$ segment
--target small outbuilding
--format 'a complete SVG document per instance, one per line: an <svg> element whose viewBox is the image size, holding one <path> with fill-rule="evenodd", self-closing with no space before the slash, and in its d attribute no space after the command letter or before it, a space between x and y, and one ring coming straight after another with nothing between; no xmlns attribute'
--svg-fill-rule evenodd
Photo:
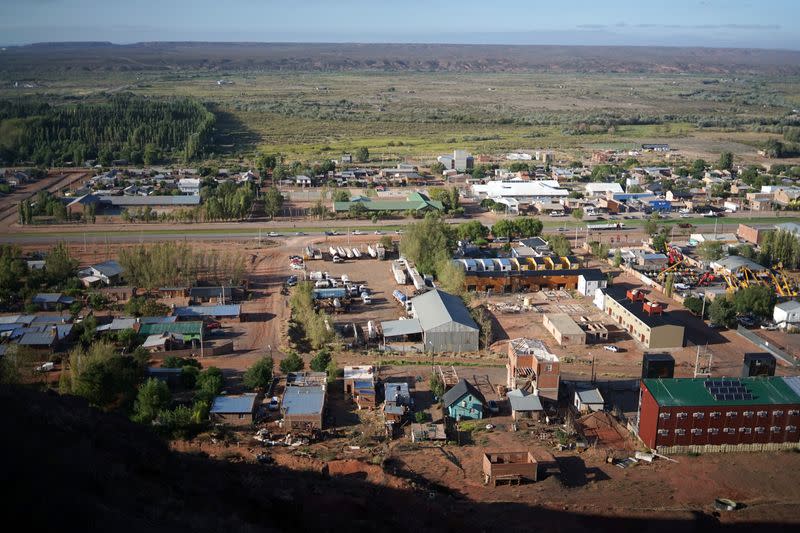
<svg viewBox="0 0 800 533"><path fill-rule="evenodd" d="M256 402L258 396L254 393L227 396L217 396L214 401L210 410L210 417L213 422L229 425L242 426L251 424L255 421L257 403Z"/></svg>
<svg viewBox="0 0 800 533"><path fill-rule="evenodd" d="M574 396L574 407L581 413L586 413L603 410L605 402L603 397L598 388L591 388L587 389L576 389Z"/></svg>
<svg viewBox="0 0 800 533"><path fill-rule="evenodd" d="M548 313L543 316L543 324L545 328L556 340L561 346L578 345L582 345L586 344L586 333L567 313Z"/></svg>
<svg viewBox="0 0 800 533"><path fill-rule="evenodd" d="M483 456L483 464L484 484L496 486L500 482L506 482L512 484L519 484L523 482L535 482L538 478L538 463L531 453L526 451L517 451L513 452L486 452Z"/></svg>
<svg viewBox="0 0 800 533"><path fill-rule="evenodd" d="M506 394L509 401L512 414L512 418L516 421L523 419L540 419L543 412L543 407L539 396L531 392L518 389L513 389Z"/></svg>

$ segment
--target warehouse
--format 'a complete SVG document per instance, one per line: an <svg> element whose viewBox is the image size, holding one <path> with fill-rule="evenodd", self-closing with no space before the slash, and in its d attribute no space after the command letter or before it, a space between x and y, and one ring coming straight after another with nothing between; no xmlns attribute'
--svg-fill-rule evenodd
<svg viewBox="0 0 800 533"><path fill-rule="evenodd" d="M476 352L479 348L479 339L480 329L470 315L469 311L460 298L437 289L411 299L411 309L413 316L418 320L425 351L444 352Z"/></svg>
<svg viewBox="0 0 800 533"><path fill-rule="evenodd" d="M649 349L681 348L684 343L684 326L672 322L669 314L665 312L665 305L658 302L651 302L644 299L644 292L635 289L623 294L617 291L610 291L605 294L603 307L606 313L610 317L633 338Z"/></svg>
<svg viewBox="0 0 800 533"><path fill-rule="evenodd" d="M565 313L548 313L543 316L543 324L545 328L555 339L560 346L581 345L586 345L586 333L570 316Z"/></svg>
<svg viewBox="0 0 800 533"><path fill-rule="evenodd" d="M523 259L511 258L512 270L508 271L465 271L465 288L469 291L501 293L520 292L532 292L549 289L554 290L558 289L577 290L581 275L596 277L599 270L574 268L575 263L566 258L557 263L548 257L543 258L529 258ZM540 263L546 264L549 259L550 263L545 269L537 269ZM514 268L514 261L524 268Z"/></svg>
<svg viewBox="0 0 800 533"><path fill-rule="evenodd" d="M641 380L638 413L638 437L649 447L666 453L690 451L739 451L772 449L795 447L800 439L797 428L800 423L800 377L747 377L743 378L699 378L645 379Z"/></svg>

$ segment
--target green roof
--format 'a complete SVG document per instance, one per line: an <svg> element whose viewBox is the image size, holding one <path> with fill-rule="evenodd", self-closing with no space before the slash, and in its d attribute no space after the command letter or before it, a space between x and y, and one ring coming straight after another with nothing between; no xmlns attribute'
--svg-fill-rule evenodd
<svg viewBox="0 0 800 533"><path fill-rule="evenodd" d="M364 197L354 197L351 201L343 202L334 202L333 207L336 212L348 211L350 206L357 203L363 206L370 211L394 211L419 210L429 208L443 210L443 204L439 201L435 201L428 199L425 195L415 192L410 194L405 200L386 200L380 199L374 200Z"/></svg>
<svg viewBox="0 0 800 533"><path fill-rule="evenodd" d="M158 323L159 324L144 324L140 327L139 334L147 336L152 335L158 335L166 333L175 333L179 334L200 336L203 323L200 321L188 321L186 322Z"/></svg>
<svg viewBox="0 0 800 533"><path fill-rule="evenodd" d="M659 405L663 407L688 406L734 406L784 404L800 404L800 398L798 394L800 382L793 382L799 378L769 377L749 377L747 378L685 378L663 379L643 379L642 381ZM704 382L708 380L718 382L724 379L737 381L751 393L753 399L733 400L716 400L706 387Z"/></svg>

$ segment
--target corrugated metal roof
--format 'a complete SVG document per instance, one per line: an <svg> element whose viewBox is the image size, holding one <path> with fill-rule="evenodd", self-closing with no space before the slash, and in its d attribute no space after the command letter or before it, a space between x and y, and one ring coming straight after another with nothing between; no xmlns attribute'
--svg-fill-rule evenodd
<svg viewBox="0 0 800 533"><path fill-rule="evenodd" d="M445 407L449 407L458 401L467 394L470 394L481 401L481 403L485 403L485 399L481 392L473 385L463 378L462 377L456 385L445 393L442 397L442 401Z"/></svg>
<svg viewBox="0 0 800 533"><path fill-rule="evenodd" d="M200 195L180 195L178 196L104 196L101 201L116 206L162 206L185 205L200 205Z"/></svg>
<svg viewBox="0 0 800 533"><path fill-rule="evenodd" d="M462 300L455 296L438 289L434 289L424 294L411 299L413 309L416 317L419 321L424 332L450 322L455 322L467 327L477 330L479 329Z"/></svg>
<svg viewBox="0 0 800 533"><path fill-rule="evenodd" d="M324 407L325 391L322 386L305 386L301 387L293 386L286 386L281 409L285 416L296 416L312 414L315 415L321 413Z"/></svg>
<svg viewBox="0 0 800 533"><path fill-rule="evenodd" d="M575 391L582 403L587 404L603 404L604 400L599 390L595 388L593 389Z"/></svg>
<svg viewBox="0 0 800 533"><path fill-rule="evenodd" d="M537 394L527 393L519 389L515 389L508 392L507 396L510 402L512 411L542 411L543 409L540 399Z"/></svg>
<svg viewBox="0 0 800 533"><path fill-rule="evenodd" d="M190 317L194 316L203 317L236 317L240 316L241 310L241 306L237 304L235 305L198 306L177 307L174 309L173 314L180 317Z"/></svg>
<svg viewBox="0 0 800 533"><path fill-rule="evenodd" d="M380 323L384 337L395 337L414 334L418 334L423 332L423 330L419 320L415 319L406 319L400 320L384 321Z"/></svg>
<svg viewBox="0 0 800 533"><path fill-rule="evenodd" d="M53 334L49 332L27 332L16 342L20 345L27 346L49 346L54 342L55 338Z"/></svg>
<svg viewBox="0 0 800 533"><path fill-rule="evenodd" d="M109 260L92 266L90 267L100 272L105 276L110 277L118 275L123 272L123 268L117 261L113 260Z"/></svg>
<svg viewBox="0 0 800 533"><path fill-rule="evenodd" d="M783 377L749 377L745 378L734 378L750 391L753 400L716 400L705 386L705 378L646 379L642 381L660 406L734 406L800 403L800 394ZM725 378L713 378L719 380Z"/></svg>
<svg viewBox="0 0 800 533"><path fill-rule="evenodd" d="M202 321L191 321L187 322L158 323L150 324L142 324L138 334L147 336L152 335L166 333L179 333L185 335L191 335L200 336L202 328Z"/></svg>
<svg viewBox="0 0 800 533"><path fill-rule="evenodd" d="M149 335L145 340L142 346L145 348L161 346L165 344L167 340L167 337L163 335Z"/></svg>
<svg viewBox="0 0 800 533"><path fill-rule="evenodd" d="M220 414L247 414L253 411L257 395L253 393L251 394L246 394L230 396L217 396L214 400L210 412Z"/></svg>
<svg viewBox="0 0 800 533"><path fill-rule="evenodd" d="M410 400L410 395L408 383L404 382L391 382L384 384L384 398L387 403L394 403L407 404Z"/></svg>

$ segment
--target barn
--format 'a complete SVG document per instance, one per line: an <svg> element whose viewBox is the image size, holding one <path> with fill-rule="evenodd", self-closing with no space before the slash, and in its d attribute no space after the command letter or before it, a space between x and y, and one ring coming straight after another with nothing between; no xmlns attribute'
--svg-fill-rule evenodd
<svg viewBox="0 0 800 533"><path fill-rule="evenodd" d="M424 349L428 351L441 352L476 352L479 348L479 327L472 318L467 307L460 298L440 290L435 289L411 299L412 314L419 321L423 335Z"/></svg>

